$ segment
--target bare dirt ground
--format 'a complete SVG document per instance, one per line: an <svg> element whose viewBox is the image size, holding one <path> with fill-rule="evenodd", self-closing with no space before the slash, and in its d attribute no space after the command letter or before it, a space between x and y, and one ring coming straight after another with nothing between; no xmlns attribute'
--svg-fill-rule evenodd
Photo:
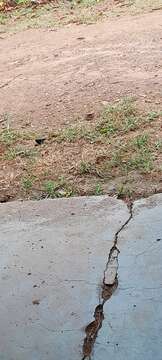
<svg viewBox="0 0 162 360"><path fill-rule="evenodd" d="M105 20L103 22L89 25L85 24L80 25L72 24L59 29L30 29L15 33L0 33L0 89L1 167L0 173L1 199L37 197L43 196L69 196L73 194L108 193L143 195L152 192L160 191L162 187L161 168L161 157L162 129L160 111L162 75L162 12L158 10L134 16L126 15ZM145 125L139 124L126 133L117 131L107 138L96 138L90 141L86 136L78 136L78 127L87 128L89 132L97 128L97 124L103 117L103 109L108 106L110 102L116 102L126 96L135 98L136 114L138 118L142 115L146 119L150 117L151 122L144 121ZM105 161L110 161L110 154L114 154L116 144L120 139L120 144L128 144L137 136L142 135L144 131L149 139L151 148L144 149L151 154L153 162L147 170L143 172L139 166L131 166L125 174L119 167L121 160L109 169L107 173L98 171L99 155ZM43 144L35 147L35 138L42 136L46 138ZM127 158L131 159L133 152L132 147L127 153ZM135 115L131 108L130 115ZM64 135L60 140L61 130Z"/></svg>

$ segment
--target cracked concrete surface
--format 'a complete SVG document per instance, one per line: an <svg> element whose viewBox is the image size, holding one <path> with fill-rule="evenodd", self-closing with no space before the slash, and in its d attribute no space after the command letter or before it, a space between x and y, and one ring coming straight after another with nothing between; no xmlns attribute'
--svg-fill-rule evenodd
<svg viewBox="0 0 162 360"><path fill-rule="evenodd" d="M158 194L147 199L136 201L133 206L132 218L128 226L123 229L118 238L118 247L120 251L118 273L118 288L109 301L105 304L104 309L105 317L104 324L98 335L97 341L94 348L93 360L101 360L109 358L115 360L123 360L127 359L136 360L153 360L151 359L161 360L162 339L160 334L162 330L162 238L162 195Z"/></svg>
<svg viewBox="0 0 162 360"><path fill-rule="evenodd" d="M61 200L45 200L38 202L16 202L0 205L0 256L1 278L0 311L1 324L0 331L0 360L63 360L81 360L83 356L82 349L86 326L93 320L93 316L96 306L102 302L103 294L103 276L108 257L114 244L115 234L118 238L117 247L120 252L118 256L118 284L113 293L104 304L104 320L101 308L97 309L96 316L101 317L102 325L99 329L91 356L95 360L118 359L145 360L161 360L161 351L162 309L161 305L162 289L162 195L159 194L144 200L136 201L133 205L133 216L130 222L123 227L130 217L130 213L125 203L120 200L108 197L76 198ZM107 272L106 279L114 284L113 272Z"/></svg>

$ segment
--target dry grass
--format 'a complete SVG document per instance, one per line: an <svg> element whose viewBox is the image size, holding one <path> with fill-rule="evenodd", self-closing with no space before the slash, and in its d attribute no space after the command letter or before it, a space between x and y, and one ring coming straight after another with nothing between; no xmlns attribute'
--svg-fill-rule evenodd
<svg viewBox="0 0 162 360"><path fill-rule="evenodd" d="M14 5L12 11L0 11L0 30L3 32L13 32L31 28L50 28L55 29L71 23L82 24L92 24L107 18L117 17L130 14L134 15L162 8L161 0L133 0L117 1L113 0L109 1L105 0L100 0L62 1L57 2L35 1L35 4L30 0L17 0L10 2ZM2 0L0 3L0 9L3 9L4 4L8 1ZM45 2L45 4L41 4Z"/></svg>
<svg viewBox="0 0 162 360"><path fill-rule="evenodd" d="M75 195L89 195L105 193L118 195L120 197L135 197L161 190L162 162L162 134L161 121L162 117L160 111L153 111L147 112L139 110L134 99L123 99L122 101L106 106L103 110L98 118L91 119L90 123L84 119L77 126L65 127L55 132L47 132L45 142L41 145L36 146L35 140L38 134L17 131L13 129L7 130L3 130L0 134L0 155L1 167L0 180L2 201L6 196L12 198L34 198L38 199L46 197L67 197Z"/></svg>

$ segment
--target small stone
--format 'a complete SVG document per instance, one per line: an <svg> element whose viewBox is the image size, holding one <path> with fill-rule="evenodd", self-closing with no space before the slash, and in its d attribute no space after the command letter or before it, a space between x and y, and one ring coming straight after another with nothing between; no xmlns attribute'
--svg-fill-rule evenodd
<svg viewBox="0 0 162 360"><path fill-rule="evenodd" d="M40 304L40 300L38 299L34 299L32 302L33 305L39 305Z"/></svg>
<svg viewBox="0 0 162 360"><path fill-rule="evenodd" d="M42 145L46 139L47 138L37 138L36 140L35 138L36 145Z"/></svg>
<svg viewBox="0 0 162 360"><path fill-rule="evenodd" d="M89 121L93 119L94 117L94 112L90 112L92 113L87 113L85 118L86 118L87 121Z"/></svg>

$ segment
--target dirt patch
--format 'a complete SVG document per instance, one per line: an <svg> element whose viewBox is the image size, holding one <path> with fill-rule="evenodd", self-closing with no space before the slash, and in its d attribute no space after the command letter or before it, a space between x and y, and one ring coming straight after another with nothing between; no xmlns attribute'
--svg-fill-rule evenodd
<svg viewBox="0 0 162 360"><path fill-rule="evenodd" d="M99 24L88 26L82 26L71 25L58 31L42 30L30 30L12 35L5 35L0 41L0 49L1 53L0 66L1 75L0 90L1 116L0 121L1 131L1 171L0 175L1 187L1 200L13 198L40 198L44 196L64 196L107 193L122 195L132 193L137 196L161 190L161 121L160 112L161 90L161 13L157 11L152 13L138 16L111 20ZM142 119L134 129L124 133L125 115L120 114L121 126L117 123L114 130L108 120L104 121L104 109L110 109L110 103L115 104L126 96L135 98L135 118ZM35 138L43 138L48 139L41 145L36 145ZM138 155L131 161L132 153ZM113 117L114 124L118 119Z"/></svg>

